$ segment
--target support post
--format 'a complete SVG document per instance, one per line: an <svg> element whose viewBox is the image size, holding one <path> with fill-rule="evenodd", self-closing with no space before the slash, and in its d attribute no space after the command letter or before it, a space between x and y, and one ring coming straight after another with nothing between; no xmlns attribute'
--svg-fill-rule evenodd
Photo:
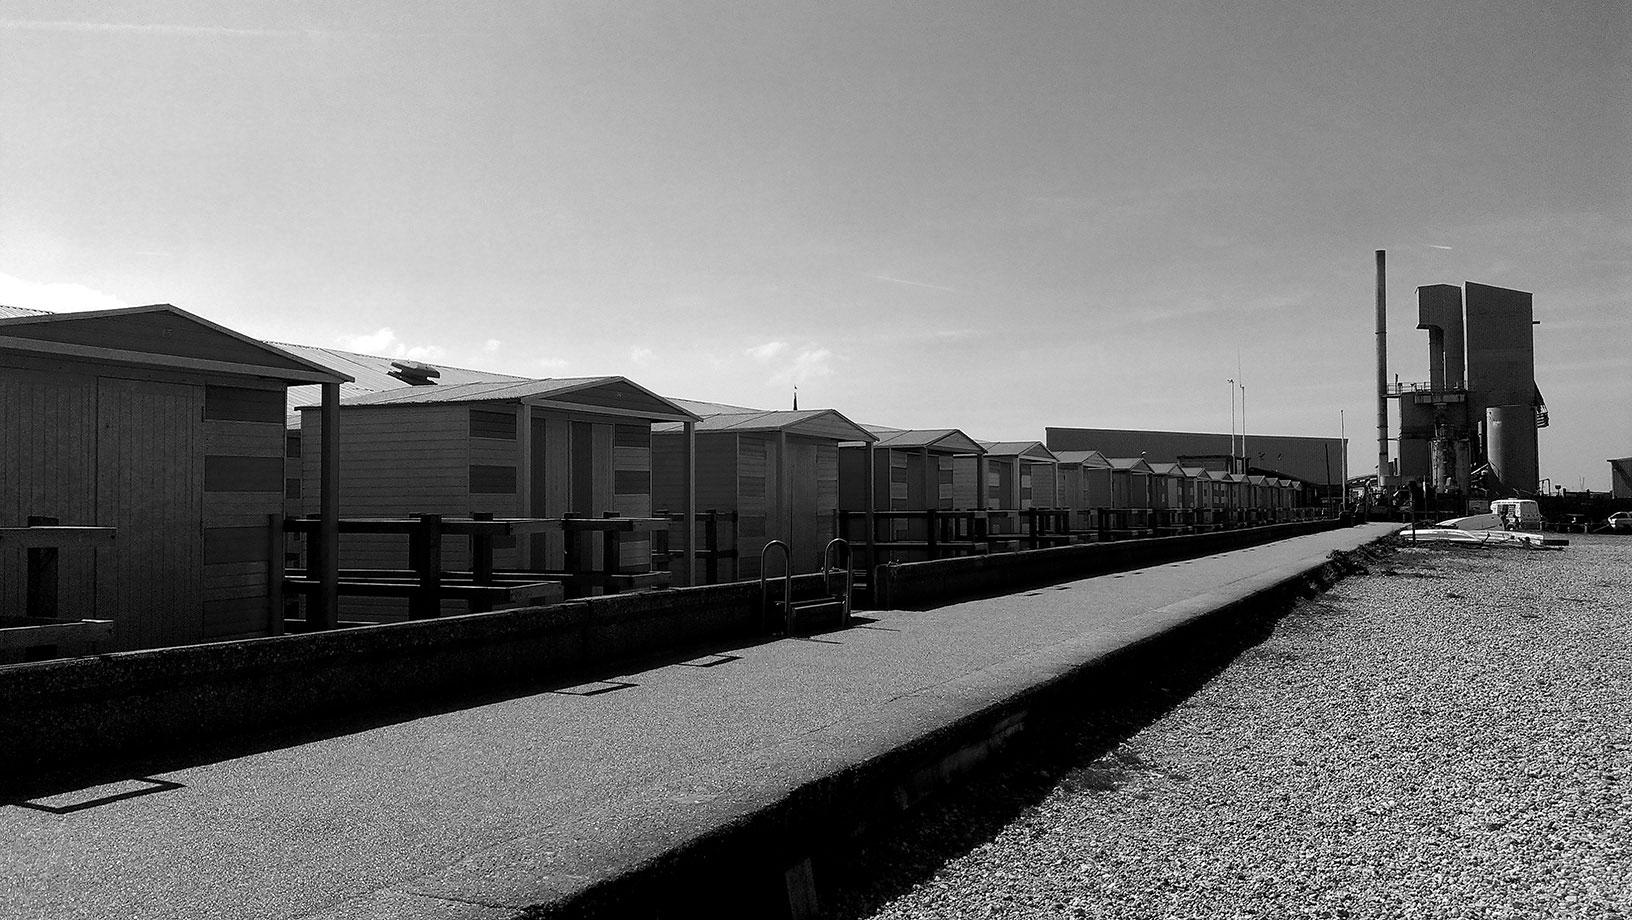
<svg viewBox="0 0 1632 920"><path fill-rule="evenodd" d="M696 422L689 419L683 422L684 444L684 517L682 538L683 542L683 585L690 586L696 584L696 522L697 516L696 493ZM711 568L710 579L715 577Z"/></svg>
<svg viewBox="0 0 1632 920"><path fill-rule="evenodd" d="M867 441L865 449L865 492L866 496L865 515L868 579L869 590L873 590L876 600L875 577L875 570L879 564L876 547L876 536L877 474L876 470L877 454L873 441Z"/></svg>
<svg viewBox="0 0 1632 920"><path fill-rule="evenodd" d="M308 627L316 631L336 628L339 618L339 475L338 442L340 387L339 383L322 383L322 392L319 500L320 519L315 561L318 589L314 604L307 614Z"/></svg>
<svg viewBox="0 0 1632 920"><path fill-rule="evenodd" d="M285 601L284 588L285 566L285 539L282 513L268 514L268 625L268 635L276 636L285 634Z"/></svg>

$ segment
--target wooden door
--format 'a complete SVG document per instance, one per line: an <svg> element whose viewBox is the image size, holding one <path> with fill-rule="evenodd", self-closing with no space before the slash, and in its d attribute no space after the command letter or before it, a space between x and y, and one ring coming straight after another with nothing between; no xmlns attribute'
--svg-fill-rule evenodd
<svg viewBox="0 0 1632 920"><path fill-rule="evenodd" d="M98 580L99 610L110 612L115 622L115 646L126 650L199 642L203 633L202 602L203 386L104 378L98 384L97 481L97 524L118 528L110 565L103 567Z"/></svg>

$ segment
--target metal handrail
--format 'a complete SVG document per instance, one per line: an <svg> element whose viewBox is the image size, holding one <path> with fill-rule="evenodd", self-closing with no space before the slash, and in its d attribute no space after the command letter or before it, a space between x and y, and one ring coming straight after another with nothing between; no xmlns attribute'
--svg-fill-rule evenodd
<svg viewBox="0 0 1632 920"><path fill-rule="evenodd" d="M823 552L823 568L824 588L829 594L833 593L830 579L831 569L837 565L835 558L835 549L843 549L843 555L845 579L842 600L842 614L841 625L848 627L850 621L853 590L853 559L851 546L848 541L841 538L836 538L829 541Z"/></svg>
<svg viewBox="0 0 1632 920"><path fill-rule="evenodd" d="M762 550L760 558L760 573L759 577L762 618L762 631L769 632L769 603L766 572L768 556L773 547L780 547L784 561L784 571L783 575L784 589L783 609L785 618L791 620L792 599L791 580L792 573L791 550L788 544L779 540L773 540L768 542ZM791 623L785 621L783 631L787 632Z"/></svg>

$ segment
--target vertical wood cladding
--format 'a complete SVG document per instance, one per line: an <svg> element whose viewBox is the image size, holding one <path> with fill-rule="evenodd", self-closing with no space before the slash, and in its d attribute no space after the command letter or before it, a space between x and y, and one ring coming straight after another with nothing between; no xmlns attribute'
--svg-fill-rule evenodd
<svg viewBox="0 0 1632 920"><path fill-rule="evenodd" d="M265 634L268 630L268 516L281 512L284 492L284 398L281 386L227 386L189 382L179 373L110 377L100 367L86 366L82 372L44 373L0 370L0 405L5 409L4 466L17 488L8 488L0 517L50 515L66 523L117 527L115 541L107 547L61 553L59 609L65 616L100 616L115 620L114 648L129 649ZM0 575L0 602L7 611L21 611L20 580Z"/></svg>
<svg viewBox="0 0 1632 920"><path fill-rule="evenodd" d="M0 470L4 470L0 495L0 526L25 526L30 515L56 517L63 525L91 525L96 523L97 382L93 375L0 367ZM59 609L64 616L91 615L95 605L98 564L110 565L111 550L65 550L59 553ZM26 602L26 549L0 546L0 614L23 615ZM113 611L97 611L109 617Z"/></svg>

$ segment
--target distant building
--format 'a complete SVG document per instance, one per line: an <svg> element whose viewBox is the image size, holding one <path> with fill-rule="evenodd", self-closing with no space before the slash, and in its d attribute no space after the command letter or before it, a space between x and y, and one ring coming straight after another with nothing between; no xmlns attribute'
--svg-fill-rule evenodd
<svg viewBox="0 0 1632 920"><path fill-rule="evenodd" d="M1617 459L1612 459L1608 461L1611 467L1611 489L1614 499L1632 499L1632 457Z"/></svg>
<svg viewBox="0 0 1632 920"><path fill-rule="evenodd" d="M1247 471L1269 475L1279 474L1319 486L1338 486L1343 476L1343 439L1249 433L1244 454L1239 451L1239 435L1234 452L1229 434L1218 433L1051 427L1046 429L1046 446L1052 451L1097 451L1106 457L1144 458L1148 463L1175 463L1225 471L1233 452L1239 472L1244 459Z"/></svg>
<svg viewBox="0 0 1632 920"><path fill-rule="evenodd" d="M1548 425L1548 413L1535 379L1532 294L1467 281L1462 288L1444 284L1418 287L1419 328L1429 332L1429 381L1396 384L1387 395L1399 399L1399 480L1430 485L1441 493L1470 492L1481 489L1504 493L1534 493L1539 485L1537 429Z"/></svg>

